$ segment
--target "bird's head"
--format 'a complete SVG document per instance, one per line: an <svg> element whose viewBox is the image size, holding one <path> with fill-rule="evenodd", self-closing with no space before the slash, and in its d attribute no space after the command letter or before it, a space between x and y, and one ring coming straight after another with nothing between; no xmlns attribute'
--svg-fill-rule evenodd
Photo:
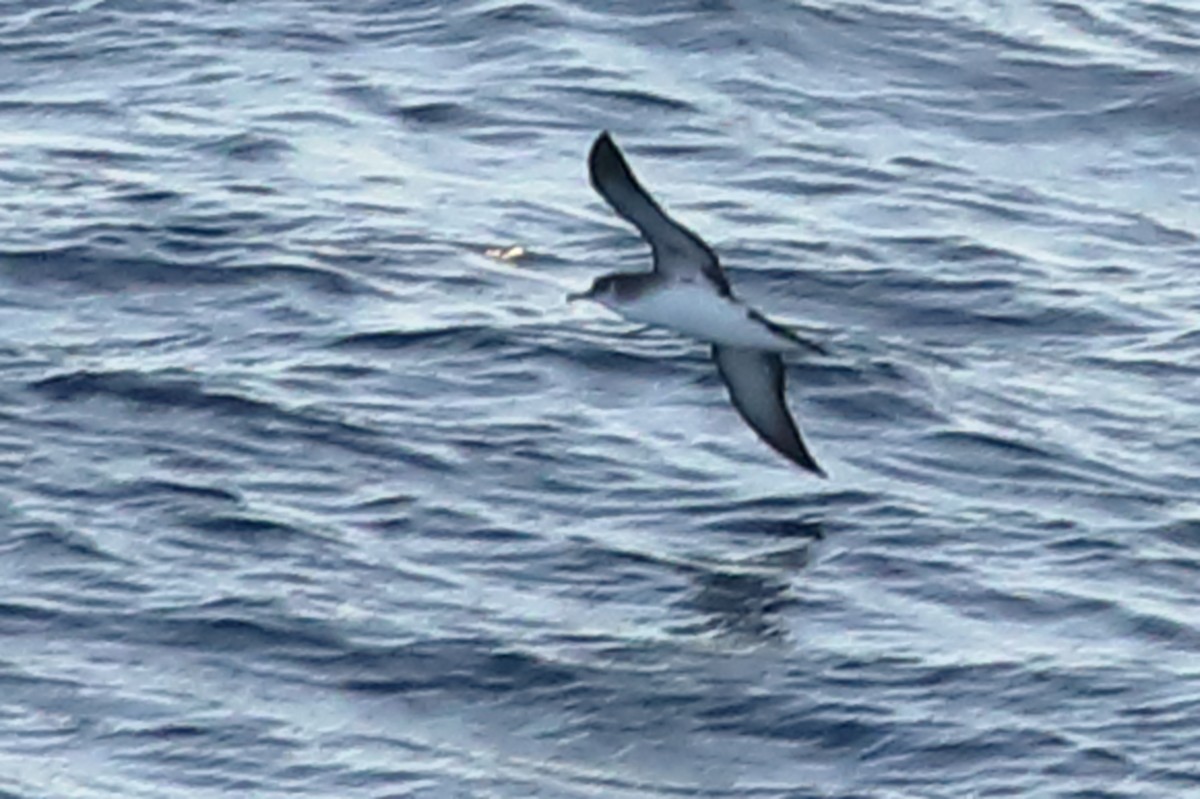
<svg viewBox="0 0 1200 799"><path fill-rule="evenodd" d="M615 275L605 275L595 279L592 285L587 291L568 294L567 300L572 302L578 300L590 300L610 307L618 303L617 292L617 281Z"/></svg>

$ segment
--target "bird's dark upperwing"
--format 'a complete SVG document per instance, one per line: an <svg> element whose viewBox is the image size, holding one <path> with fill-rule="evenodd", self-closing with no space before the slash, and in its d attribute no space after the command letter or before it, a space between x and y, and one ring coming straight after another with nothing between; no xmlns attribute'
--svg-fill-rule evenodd
<svg viewBox="0 0 1200 799"><path fill-rule="evenodd" d="M604 131L596 140L589 155L589 172L592 185L618 214L636 227L653 250L655 271L671 277L689 278L698 274L707 278L721 295L730 296L730 288L715 253L702 239L670 218L639 183L622 154L608 133Z"/></svg>
<svg viewBox="0 0 1200 799"><path fill-rule="evenodd" d="M777 353L714 344L712 350L714 359L736 409L763 441L798 465L822 477L827 475L808 451L788 410L784 394L785 374L781 357Z"/></svg>

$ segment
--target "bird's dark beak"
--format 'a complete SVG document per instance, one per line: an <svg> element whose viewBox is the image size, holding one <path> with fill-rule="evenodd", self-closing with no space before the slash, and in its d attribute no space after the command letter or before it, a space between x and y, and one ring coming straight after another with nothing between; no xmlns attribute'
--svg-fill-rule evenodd
<svg viewBox="0 0 1200 799"><path fill-rule="evenodd" d="M566 297L567 302L574 302L578 300L586 300L591 298L590 292L581 292L569 293Z"/></svg>

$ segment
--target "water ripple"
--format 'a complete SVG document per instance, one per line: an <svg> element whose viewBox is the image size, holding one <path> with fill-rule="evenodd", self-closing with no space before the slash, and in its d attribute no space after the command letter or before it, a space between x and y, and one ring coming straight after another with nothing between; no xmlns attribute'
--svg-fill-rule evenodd
<svg viewBox="0 0 1200 799"><path fill-rule="evenodd" d="M588 5L565 0L263 4L233 17L195 0L89 2L9 12L0 25L0 432L0 631L0 795L163 796L196 794L584 796L1185 795L1198 786L1194 587L1200 566L1196 295L1196 13L1182 4L1041 0L1012 7L692 0ZM774 456L738 418L703 346L562 298L604 271L648 268L647 249L589 188L584 157L597 130L610 129L661 202L717 249L740 296L819 339L829 356L787 355L789 403L832 479L815 481Z"/></svg>

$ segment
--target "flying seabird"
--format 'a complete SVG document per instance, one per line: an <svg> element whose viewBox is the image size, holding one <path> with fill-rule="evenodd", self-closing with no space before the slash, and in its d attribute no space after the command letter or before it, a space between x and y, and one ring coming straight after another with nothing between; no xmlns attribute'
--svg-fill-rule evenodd
<svg viewBox="0 0 1200 799"><path fill-rule="evenodd" d="M737 411L763 441L796 464L820 476L826 476L805 445L785 402L785 371L780 353L802 349L824 351L736 299L715 253L701 238L668 216L640 184L608 132L602 132L588 154L591 185L621 217L636 227L653 252L653 272L607 274L596 279L588 291L567 296L569 300L588 299L604 305L631 321L666 328L712 345L712 355Z"/></svg>

